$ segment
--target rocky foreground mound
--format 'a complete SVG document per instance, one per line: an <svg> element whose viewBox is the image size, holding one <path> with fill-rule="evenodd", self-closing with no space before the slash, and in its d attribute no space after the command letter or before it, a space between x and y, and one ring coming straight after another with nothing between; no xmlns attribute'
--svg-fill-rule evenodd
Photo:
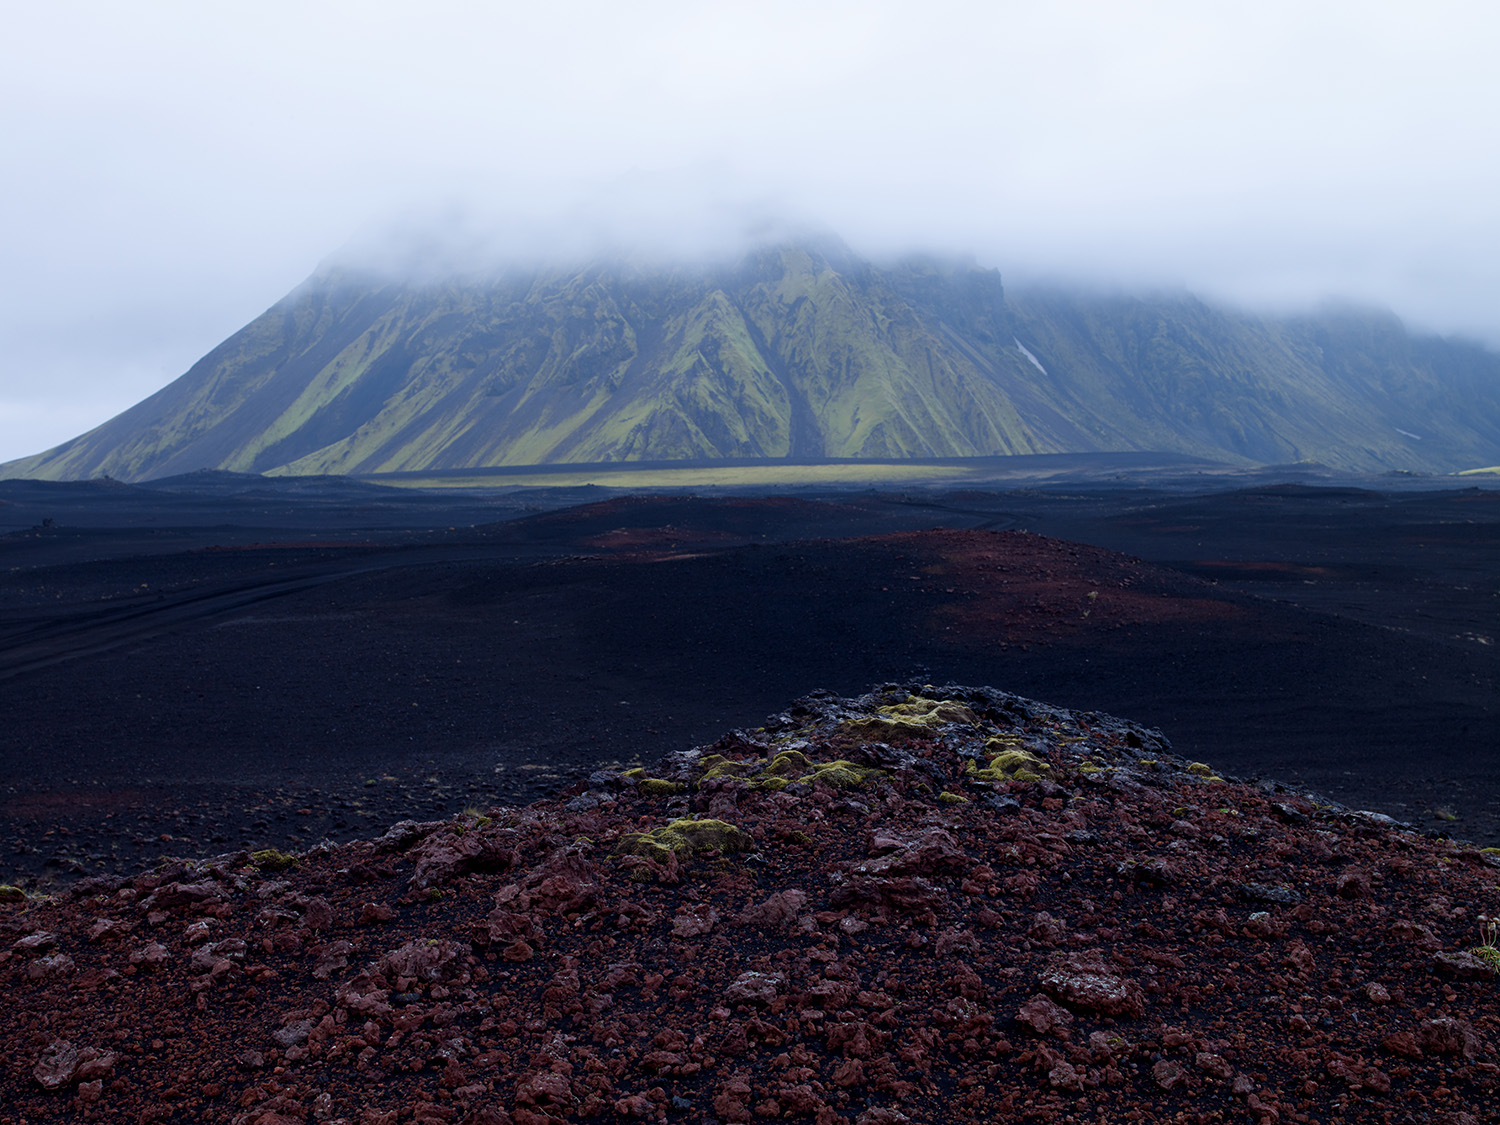
<svg viewBox="0 0 1500 1125"><path fill-rule="evenodd" d="M1160 733L1098 714L1065 711L990 689L929 686L846 699L814 694L766 724L636 771L595 773L586 789L528 806L395 826L381 838L289 856L269 851L168 864L132 880L86 880L58 898L0 904L4 1120L524 1125L570 1120L895 1122L1032 1121L1480 1122L1500 1119L1498 953L1482 946L1476 917L1497 907L1492 856L1272 785L1238 783L1174 756Z"/></svg>

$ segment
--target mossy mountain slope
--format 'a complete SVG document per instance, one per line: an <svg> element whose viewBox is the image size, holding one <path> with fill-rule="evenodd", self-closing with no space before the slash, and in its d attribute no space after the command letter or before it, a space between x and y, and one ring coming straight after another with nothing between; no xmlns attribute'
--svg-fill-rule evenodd
<svg viewBox="0 0 1500 1125"><path fill-rule="evenodd" d="M174 383L93 431L44 453L0 467L4 477L149 479L206 468L259 473L356 474L534 464L651 460L955 457L1023 453L1153 450L1248 463L1314 459L1345 468L1450 471L1500 460L1500 357L1474 346L1410 337L1393 318L1355 314L1282 322L1226 312L1189 300L1104 299L1046 290L1008 297L996 272L963 264L915 259L882 269L830 241L763 248L728 267L670 269L599 262L581 268L519 271L482 281L411 285L335 268L321 272L212 352Z"/></svg>
<svg viewBox="0 0 1500 1125"><path fill-rule="evenodd" d="M1073 292L1041 290L1010 296L1018 337L1044 365L1057 406L1094 436L1101 449L1163 449L1231 461L1273 464L1307 459L1356 470L1400 469L1447 472L1475 466L1485 450L1500 444L1500 356L1468 342L1410 335L1393 315L1373 310L1344 310L1297 318L1264 318L1211 307L1191 297L1081 297Z"/></svg>

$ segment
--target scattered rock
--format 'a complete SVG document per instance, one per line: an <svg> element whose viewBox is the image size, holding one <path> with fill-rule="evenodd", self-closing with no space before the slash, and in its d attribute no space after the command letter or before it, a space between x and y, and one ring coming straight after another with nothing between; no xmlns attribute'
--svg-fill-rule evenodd
<svg viewBox="0 0 1500 1125"><path fill-rule="evenodd" d="M774 893L762 902L745 908L738 916L740 924L776 927L791 922L806 906L809 897L804 891L797 889L787 889Z"/></svg>
<svg viewBox="0 0 1500 1125"><path fill-rule="evenodd" d="M1096 957L1071 957L1051 966L1042 975L1039 983L1045 992L1070 1007L1085 1012L1112 1017L1137 1018L1145 1013L1145 1000L1141 988L1133 982L1109 972Z"/></svg>
<svg viewBox="0 0 1500 1125"><path fill-rule="evenodd" d="M380 970L389 977L431 982L449 979L457 970L457 964L465 949L456 942L438 938L409 942L383 955L380 960Z"/></svg>
<svg viewBox="0 0 1500 1125"><path fill-rule="evenodd" d="M1427 1053L1446 1056L1457 1055L1467 1059L1478 1057L1482 1052L1483 1044L1475 1028L1467 1021L1446 1017L1424 1021L1417 1028L1416 1040L1423 1053Z"/></svg>
<svg viewBox="0 0 1500 1125"><path fill-rule="evenodd" d="M1370 872L1360 869L1349 869L1340 875L1336 883L1336 893L1343 899L1358 900L1370 897L1372 890L1372 878Z"/></svg>
<svg viewBox="0 0 1500 1125"><path fill-rule="evenodd" d="M681 938L701 936L712 931L719 918L719 912L711 906L695 904L680 907L673 921L673 936Z"/></svg>
<svg viewBox="0 0 1500 1125"><path fill-rule="evenodd" d="M778 975L753 971L749 971L740 974L723 992L724 999L730 1003L742 1003L760 1006L769 1005L779 992L784 984L784 978Z"/></svg>
<svg viewBox="0 0 1500 1125"><path fill-rule="evenodd" d="M293 1020L272 1033L272 1039L283 1049L301 1045L307 1041L313 1025L310 1019Z"/></svg>
<svg viewBox="0 0 1500 1125"><path fill-rule="evenodd" d="M358 921L359 925L371 925L387 923L395 919L395 912L389 905L378 903L367 903L362 906Z"/></svg>
<svg viewBox="0 0 1500 1125"><path fill-rule="evenodd" d="M46 1089L55 1090L74 1083L108 1078L119 1058L115 1052L92 1047L78 1048L69 1042L58 1040L48 1044L32 1071L35 1080Z"/></svg>
<svg viewBox="0 0 1500 1125"><path fill-rule="evenodd" d="M1058 1005L1046 996L1038 994L1022 1004L1017 1013L1016 1019L1021 1025L1039 1036L1054 1035L1065 1037L1072 1025L1074 1018L1072 1014Z"/></svg>
<svg viewBox="0 0 1500 1125"><path fill-rule="evenodd" d="M1166 1059L1160 1059L1153 1064L1152 1071L1152 1077L1155 1084L1164 1090L1169 1091L1183 1085L1187 1080L1186 1075L1179 1063Z"/></svg>
<svg viewBox="0 0 1500 1125"><path fill-rule="evenodd" d="M1239 886L1239 891L1242 897L1252 902L1281 905L1296 905L1302 901L1301 893L1291 888L1255 883L1244 883Z"/></svg>
<svg viewBox="0 0 1500 1125"><path fill-rule="evenodd" d="M1433 968L1441 974L1463 980L1495 980L1498 974L1494 965L1466 951L1442 952L1434 954L1432 960Z"/></svg>

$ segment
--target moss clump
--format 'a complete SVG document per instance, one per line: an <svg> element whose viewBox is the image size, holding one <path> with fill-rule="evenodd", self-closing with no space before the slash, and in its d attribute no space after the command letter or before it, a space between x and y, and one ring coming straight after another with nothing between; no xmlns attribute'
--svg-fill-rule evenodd
<svg viewBox="0 0 1500 1125"><path fill-rule="evenodd" d="M969 725L977 725L979 720L970 708L954 700L936 700L913 696L907 702L879 708L878 713L887 717L910 720L932 728L944 723L963 723Z"/></svg>
<svg viewBox="0 0 1500 1125"><path fill-rule="evenodd" d="M700 764L707 766L700 780L704 781L727 777L744 777L759 770L761 764L757 761L743 761L731 760L719 755L712 755L702 759Z"/></svg>
<svg viewBox="0 0 1500 1125"><path fill-rule="evenodd" d="M814 765L804 754L796 750L783 750L775 755L765 772L768 776L792 779L803 777Z"/></svg>
<svg viewBox="0 0 1500 1125"><path fill-rule="evenodd" d="M649 833L628 833L621 836L615 848L616 854L641 856L659 863L665 862L671 854L688 854L716 849L726 854L750 850L754 840L741 829L720 819L678 819Z"/></svg>
<svg viewBox="0 0 1500 1125"><path fill-rule="evenodd" d="M644 767L634 767L621 773L621 777L634 784L638 793L649 797L674 795L683 791L686 787L678 783L663 779L649 777Z"/></svg>
<svg viewBox="0 0 1500 1125"><path fill-rule="evenodd" d="M863 767L843 759L823 763L813 762L798 750L783 750L775 756L759 778L751 781L751 787L778 791L794 781L812 784L820 783L836 789L858 788L870 780L885 776L885 771L871 767Z"/></svg>
<svg viewBox="0 0 1500 1125"><path fill-rule="evenodd" d="M1187 768L1188 772L1201 777L1222 780L1221 778L1216 778L1214 771L1210 766L1205 763L1199 762L1193 762L1188 764Z"/></svg>
<svg viewBox="0 0 1500 1125"><path fill-rule="evenodd" d="M0 902L8 902L25 901L27 898L27 894L22 888L8 884L0 884Z"/></svg>
<svg viewBox="0 0 1500 1125"><path fill-rule="evenodd" d="M987 768L977 768L970 764L967 775L972 780L992 782L1007 781L1040 781L1040 775L1051 768L1030 752L1017 749L1005 749L991 759Z"/></svg>
<svg viewBox="0 0 1500 1125"><path fill-rule="evenodd" d="M938 801L945 804L955 805L961 803L969 803L969 799L953 792L945 790L938 794Z"/></svg>
<svg viewBox="0 0 1500 1125"><path fill-rule="evenodd" d="M930 736L930 732L926 725L906 717L876 715L845 720L841 728L842 732L861 741L895 742Z"/></svg>
<svg viewBox="0 0 1500 1125"><path fill-rule="evenodd" d="M1008 773L1023 769L1047 769L1051 767L1035 754L1025 750L1008 750L990 759L990 769L1005 769Z"/></svg>
<svg viewBox="0 0 1500 1125"><path fill-rule="evenodd" d="M815 765L811 773L800 779L806 783L823 784L835 789L847 789L858 788L868 782L885 776L885 771L872 767L863 767L842 759Z"/></svg>
<svg viewBox="0 0 1500 1125"><path fill-rule="evenodd" d="M644 796L653 797L674 795L682 792L685 788L682 784L659 778L645 778L637 782L636 791Z"/></svg>
<svg viewBox="0 0 1500 1125"><path fill-rule="evenodd" d="M907 702L878 708L875 714L846 720L841 727L844 733L864 741L879 741L890 742L931 737L940 726L951 723L977 725L979 720L968 707L955 701L911 697Z"/></svg>
<svg viewBox="0 0 1500 1125"><path fill-rule="evenodd" d="M297 864L297 857L274 848L257 850L251 854L251 861L260 871L279 872L287 869Z"/></svg>

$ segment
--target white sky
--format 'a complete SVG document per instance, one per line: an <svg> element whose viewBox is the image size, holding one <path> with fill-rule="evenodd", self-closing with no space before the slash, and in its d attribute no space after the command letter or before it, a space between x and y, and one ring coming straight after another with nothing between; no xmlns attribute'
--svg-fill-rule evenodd
<svg viewBox="0 0 1500 1125"><path fill-rule="evenodd" d="M340 247L417 214L463 212L506 246L528 251L602 230L676 248L700 244L760 213L817 221L869 254L914 247L970 252L1011 279L1048 275L1106 284L1185 286L1207 296L1285 309L1336 297L1389 305L1415 326L1500 341L1500 8L1483 2L1019 2L961 3L413 2L99 3L0 1L0 461L38 451L91 427L157 389L285 293Z"/></svg>

